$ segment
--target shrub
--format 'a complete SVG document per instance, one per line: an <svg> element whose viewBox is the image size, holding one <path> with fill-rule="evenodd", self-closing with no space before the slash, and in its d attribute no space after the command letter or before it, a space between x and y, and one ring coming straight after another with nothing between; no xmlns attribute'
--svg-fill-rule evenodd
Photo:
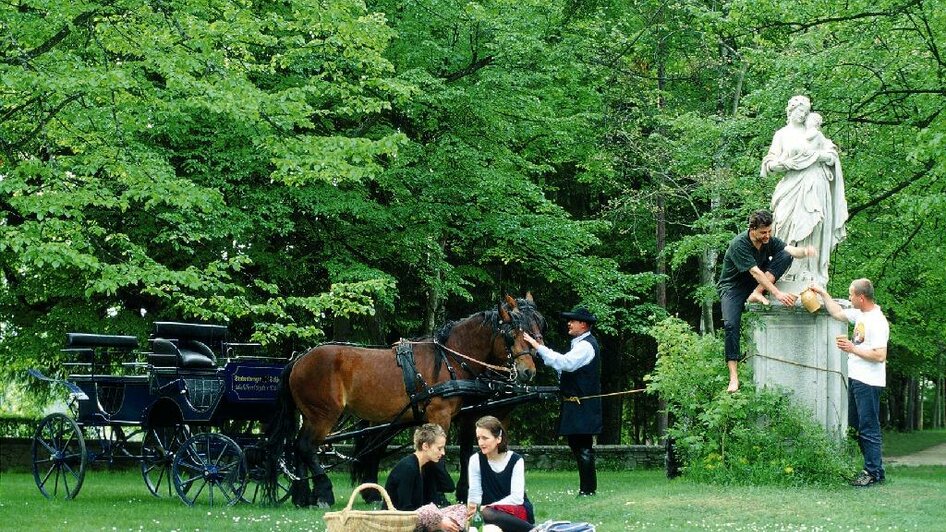
<svg viewBox="0 0 946 532"><path fill-rule="evenodd" d="M654 373L648 377L650 392L659 394L666 402L671 421L667 436L674 438L684 477L702 481L731 484L811 485L836 483L853 470L855 449L849 441L838 441L813 420L812 414L792 401L789 394L775 390L758 390L747 384L734 394L727 393L728 375L725 371L722 340L717 337L697 334L684 322L676 318L667 318L653 327L651 333L658 342L658 357Z"/></svg>
<svg viewBox="0 0 946 532"><path fill-rule="evenodd" d="M5 438L32 438L33 435L40 421L32 417L12 416L0 416L0 437Z"/></svg>

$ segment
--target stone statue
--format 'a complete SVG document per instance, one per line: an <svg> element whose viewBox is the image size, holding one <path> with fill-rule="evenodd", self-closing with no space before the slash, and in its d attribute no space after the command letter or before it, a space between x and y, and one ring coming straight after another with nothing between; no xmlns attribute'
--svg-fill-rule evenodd
<svg viewBox="0 0 946 532"><path fill-rule="evenodd" d="M837 148L820 130L822 115L810 112L811 104L807 97L798 95L791 98L786 108L787 124L775 133L771 146L761 165L761 177L773 174L782 176L774 191L771 203L775 235L789 245L801 247L813 245L818 256L794 260L792 266L780 279L778 285L781 290L798 294L813 282L823 286L827 285L830 253L845 237L845 223L848 217L841 166Z"/></svg>

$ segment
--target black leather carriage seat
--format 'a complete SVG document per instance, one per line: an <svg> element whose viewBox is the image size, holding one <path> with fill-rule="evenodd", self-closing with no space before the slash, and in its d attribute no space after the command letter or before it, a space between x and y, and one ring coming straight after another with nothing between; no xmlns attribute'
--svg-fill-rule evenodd
<svg viewBox="0 0 946 532"><path fill-rule="evenodd" d="M138 339L134 336L112 335L107 335L80 333L67 333L65 348L70 349L111 348L133 350L139 347Z"/></svg>
<svg viewBox="0 0 946 532"><path fill-rule="evenodd" d="M172 322L155 322L153 337L180 340L191 340L210 345L216 345L226 340L228 331L227 326Z"/></svg>
<svg viewBox="0 0 946 532"><path fill-rule="evenodd" d="M202 342L194 340L180 340L177 345L170 340L162 338L154 338L152 342L153 353L149 354L149 359L153 365L161 367L204 368L214 368L216 364L216 357L210 348Z"/></svg>

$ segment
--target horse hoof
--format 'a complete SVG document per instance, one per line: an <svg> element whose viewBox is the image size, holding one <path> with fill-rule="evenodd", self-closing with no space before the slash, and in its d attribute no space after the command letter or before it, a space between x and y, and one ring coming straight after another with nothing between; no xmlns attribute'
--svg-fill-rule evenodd
<svg viewBox="0 0 946 532"><path fill-rule="evenodd" d="M332 506L328 503L321 500L317 502L316 506L321 509L327 509L331 507Z"/></svg>

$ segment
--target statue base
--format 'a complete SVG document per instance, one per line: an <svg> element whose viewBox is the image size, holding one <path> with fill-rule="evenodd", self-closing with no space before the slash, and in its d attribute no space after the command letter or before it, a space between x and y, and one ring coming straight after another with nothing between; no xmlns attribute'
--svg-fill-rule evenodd
<svg viewBox="0 0 946 532"><path fill-rule="evenodd" d="M804 280L800 279L794 280L779 279L776 283L776 287L783 292L790 293L798 296L811 285L812 281L806 279ZM826 283L820 283L823 287Z"/></svg>
<svg viewBox="0 0 946 532"><path fill-rule="evenodd" d="M753 303L747 304L747 310L752 319L751 331L755 352L750 358L754 382L757 388L780 388L791 394L797 403L810 410L815 421L823 426L828 433L840 439L846 436L848 424L847 355L836 347L836 335L847 335L847 324L834 319L822 308L811 314L799 305L787 307L775 301L769 306Z"/></svg>

